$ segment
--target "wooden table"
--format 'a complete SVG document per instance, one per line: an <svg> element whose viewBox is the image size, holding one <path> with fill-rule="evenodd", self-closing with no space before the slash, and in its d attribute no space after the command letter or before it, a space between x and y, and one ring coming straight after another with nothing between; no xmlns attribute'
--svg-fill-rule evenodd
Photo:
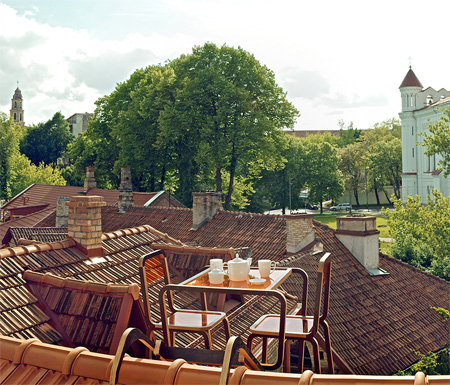
<svg viewBox="0 0 450 385"><path fill-rule="evenodd" d="M206 294L211 293L224 297L228 294L243 295L272 296L279 300L281 307L280 312L281 318L279 334L278 358L276 364L263 364L265 369L274 370L278 368L283 364L284 352L285 328L286 330L285 320L287 305L286 299L282 292L275 290L292 274L293 270L301 270L302 274L307 280L307 276L302 269L282 268L276 268L264 284L260 285L251 284L249 280L236 282L226 280L220 285L213 285L209 283L208 274L209 268L179 284L174 284L166 285L160 292L159 299L164 337L166 341L169 337L169 330L167 324L167 312L165 304L165 296L167 292L174 291L183 291L200 293L202 304L205 310L207 309ZM259 278L260 276L257 268L251 268L249 275Z"/></svg>

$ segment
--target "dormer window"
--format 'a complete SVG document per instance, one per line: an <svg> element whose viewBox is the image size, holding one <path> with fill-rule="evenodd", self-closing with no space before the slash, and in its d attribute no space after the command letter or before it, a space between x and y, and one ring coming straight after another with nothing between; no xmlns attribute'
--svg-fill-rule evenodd
<svg viewBox="0 0 450 385"><path fill-rule="evenodd" d="M427 105L431 105L433 103L433 99L432 95L427 95L426 103Z"/></svg>

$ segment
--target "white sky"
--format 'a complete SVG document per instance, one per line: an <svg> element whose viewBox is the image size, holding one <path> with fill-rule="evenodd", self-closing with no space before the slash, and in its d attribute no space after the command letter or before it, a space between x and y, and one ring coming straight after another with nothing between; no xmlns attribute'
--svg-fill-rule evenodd
<svg viewBox="0 0 450 385"><path fill-rule="evenodd" d="M349 0L302 1L298 0L135 0L131 2L123 0L13 0L0 0L0 111L9 114L11 99L18 82L24 98L25 121L27 125L48 121L57 110L67 117L78 112L93 112L95 99L112 92L117 83L125 81L136 69L173 59L184 53L190 53L193 46L211 42L220 45L239 46L248 51L275 73L277 80L301 114L295 128L308 130L321 129L338 129L338 121L354 122L355 127L364 129L384 120L397 116L400 109L399 86L407 72L412 56L412 68L425 87L450 89L450 71L449 30L450 1L384 0L373 1Z"/></svg>

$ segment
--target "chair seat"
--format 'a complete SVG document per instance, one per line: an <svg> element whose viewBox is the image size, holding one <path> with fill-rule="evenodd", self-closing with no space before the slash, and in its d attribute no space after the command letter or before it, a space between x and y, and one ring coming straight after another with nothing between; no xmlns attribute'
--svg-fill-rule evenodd
<svg viewBox="0 0 450 385"><path fill-rule="evenodd" d="M226 314L222 312L198 311L194 310L186 310L178 310L174 313L168 317L168 327L180 330L191 330L195 328L195 330L207 330L222 321L226 316Z"/></svg>
<svg viewBox="0 0 450 385"><path fill-rule="evenodd" d="M303 337L310 332L313 326L314 320L313 316L306 316L286 315L286 330L285 334L287 339ZM268 314L259 318L250 328L251 334L276 337L279 335L280 325L280 316L275 314Z"/></svg>

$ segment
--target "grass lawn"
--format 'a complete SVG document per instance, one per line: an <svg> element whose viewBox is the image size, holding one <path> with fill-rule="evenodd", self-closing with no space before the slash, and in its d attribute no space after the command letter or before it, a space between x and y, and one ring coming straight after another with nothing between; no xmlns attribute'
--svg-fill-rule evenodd
<svg viewBox="0 0 450 385"><path fill-rule="evenodd" d="M325 213L321 214L314 215L314 219L320 222L329 226L334 229L336 229L336 218L341 216L345 216L347 213ZM379 237L382 238L389 238L389 229L388 225L387 218L380 216L376 216L377 220L377 228L380 232ZM385 254L389 255L389 242L380 242L380 251Z"/></svg>

